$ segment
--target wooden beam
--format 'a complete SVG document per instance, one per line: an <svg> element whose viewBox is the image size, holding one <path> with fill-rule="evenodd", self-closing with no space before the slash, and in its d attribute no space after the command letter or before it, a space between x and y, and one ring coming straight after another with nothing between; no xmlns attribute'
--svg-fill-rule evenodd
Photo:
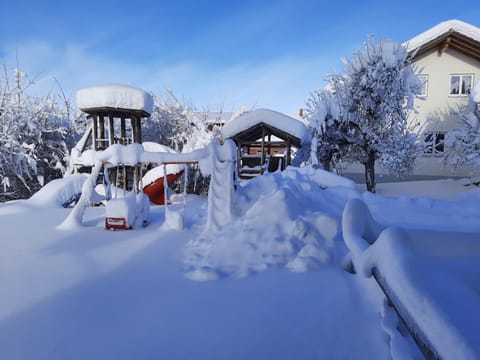
<svg viewBox="0 0 480 360"><path fill-rule="evenodd" d="M261 158L262 174L263 172L263 168L265 161L265 156L264 152L265 144L265 128L262 124L262 134L261 151Z"/></svg>
<svg viewBox="0 0 480 360"><path fill-rule="evenodd" d="M126 130L125 117L121 117L121 133L120 138L121 136L120 143L125 145L126 143Z"/></svg>
<svg viewBox="0 0 480 360"><path fill-rule="evenodd" d="M114 129L113 116L111 115L109 115L109 145L113 145L114 143Z"/></svg>
<svg viewBox="0 0 480 360"><path fill-rule="evenodd" d="M103 114L99 114L98 123L99 129L99 133L97 141L99 142L99 148L104 148L105 130L105 119Z"/></svg>
<svg viewBox="0 0 480 360"><path fill-rule="evenodd" d="M451 38L449 35L439 46L439 51L438 49L439 55L441 55L449 48L451 40Z"/></svg>
<svg viewBox="0 0 480 360"><path fill-rule="evenodd" d="M142 135L141 122L142 118L141 117L137 117L137 128L138 126L137 130L138 142L141 143L142 143L143 139L142 141Z"/></svg>
<svg viewBox="0 0 480 360"><path fill-rule="evenodd" d="M97 137L98 139L97 130L97 126L98 122L97 118L97 114L93 114L95 115L92 115L92 144L93 150L97 150Z"/></svg>

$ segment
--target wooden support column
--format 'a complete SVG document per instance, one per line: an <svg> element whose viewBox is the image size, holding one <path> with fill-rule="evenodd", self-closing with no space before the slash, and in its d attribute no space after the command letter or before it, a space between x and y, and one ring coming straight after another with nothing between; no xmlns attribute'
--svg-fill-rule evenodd
<svg viewBox="0 0 480 360"><path fill-rule="evenodd" d="M131 131L131 135L132 143L135 143L137 138L137 134L136 119L134 116L131 116L130 119Z"/></svg>
<svg viewBox="0 0 480 360"><path fill-rule="evenodd" d="M285 168L290 165L291 161L291 144L289 139L286 141L288 141L287 150L287 156L286 161Z"/></svg>
<svg viewBox="0 0 480 360"><path fill-rule="evenodd" d="M265 146L265 129L263 125L262 126L262 134L261 151L261 165L262 169L261 173L263 174L263 168L265 161L265 156L264 152Z"/></svg>
<svg viewBox="0 0 480 360"><path fill-rule="evenodd" d="M242 156L241 152L242 144L240 141L237 146L237 172L238 176L240 176L241 168L241 160Z"/></svg>
<svg viewBox="0 0 480 360"><path fill-rule="evenodd" d="M138 117L133 117L131 118L132 130L132 134L133 138L132 139L134 143L140 143L142 142L141 129L140 122L140 118Z"/></svg>
<svg viewBox="0 0 480 360"><path fill-rule="evenodd" d="M137 133L138 143L142 143L142 138L141 123L142 119L141 117L137 117Z"/></svg>
<svg viewBox="0 0 480 360"><path fill-rule="evenodd" d="M115 144L114 143L114 133L113 116L111 115L109 115L109 145Z"/></svg>
<svg viewBox="0 0 480 360"><path fill-rule="evenodd" d="M126 144L126 130L125 117L122 116L121 119L121 130L120 139L120 143L124 145Z"/></svg>
<svg viewBox="0 0 480 360"><path fill-rule="evenodd" d="M93 150L97 150L97 140L98 136L97 129L98 122L97 118L97 114L93 114L92 117L92 144Z"/></svg>
<svg viewBox="0 0 480 360"><path fill-rule="evenodd" d="M99 114L98 124L99 128L99 132L98 137L99 141L99 148L101 149L105 148L104 144L105 140L105 118L103 114Z"/></svg>
<svg viewBox="0 0 480 360"><path fill-rule="evenodd" d="M269 156L271 153L271 133L269 133L268 135L268 139L267 152Z"/></svg>

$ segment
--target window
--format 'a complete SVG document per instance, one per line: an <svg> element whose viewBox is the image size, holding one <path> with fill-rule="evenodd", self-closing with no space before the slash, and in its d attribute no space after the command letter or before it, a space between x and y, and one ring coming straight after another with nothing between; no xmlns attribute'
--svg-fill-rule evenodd
<svg viewBox="0 0 480 360"><path fill-rule="evenodd" d="M449 94L452 96L465 96L470 94L471 89L473 82L473 75L469 74L461 74L457 75L450 75L450 90Z"/></svg>
<svg viewBox="0 0 480 360"><path fill-rule="evenodd" d="M428 91L428 75L419 75L417 76L420 81L422 86L419 94L417 95L423 97L427 97Z"/></svg>
<svg viewBox="0 0 480 360"><path fill-rule="evenodd" d="M424 134L424 141L425 145L424 152L425 155L442 155L444 152L444 147L445 133L441 132L428 132Z"/></svg>

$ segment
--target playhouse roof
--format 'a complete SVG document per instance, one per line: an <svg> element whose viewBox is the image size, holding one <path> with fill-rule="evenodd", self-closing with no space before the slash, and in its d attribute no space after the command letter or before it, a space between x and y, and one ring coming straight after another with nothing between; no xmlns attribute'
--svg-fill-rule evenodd
<svg viewBox="0 0 480 360"><path fill-rule="evenodd" d="M445 49L449 47L480 60L480 28L477 27L459 20L449 20L440 23L424 32L405 42L404 44L407 48L408 52L412 52L417 51L416 56L420 55L440 45L443 45Z"/></svg>
<svg viewBox="0 0 480 360"><path fill-rule="evenodd" d="M224 125L222 129L222 132L225 138L236 138L244 134L248 134L251 140L255 140L261 137L261 133L254 130L263 124L273 130L273 134L281 138L295 138L300 143L307 139L307 128L302 122L282 113L267 109L257 109L242 114Z"/></svg>
<svg viewBox="0 0 480 360"><path fill-rule="evenodd" d="M76 94L76 99L77 107L83 111L89 113L113 109L116 111L125 111L136 112L143 116L149 116L153 110L153 98L150 94L141 89L126 85L112 84L105 84L78 90Z"/></svg>

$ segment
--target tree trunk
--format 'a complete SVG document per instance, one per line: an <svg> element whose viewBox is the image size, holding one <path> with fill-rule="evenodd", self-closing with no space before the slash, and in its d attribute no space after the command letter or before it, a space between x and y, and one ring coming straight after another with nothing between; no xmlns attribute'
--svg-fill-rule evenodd
<svg viewBox="0 0 480 360"><path fill-rule="evenodd" d="M369 151L367 160L364 164L365 168L365 179L367 191L374 193L376 192L375 171L375 154L373 151Z"/></svg>

